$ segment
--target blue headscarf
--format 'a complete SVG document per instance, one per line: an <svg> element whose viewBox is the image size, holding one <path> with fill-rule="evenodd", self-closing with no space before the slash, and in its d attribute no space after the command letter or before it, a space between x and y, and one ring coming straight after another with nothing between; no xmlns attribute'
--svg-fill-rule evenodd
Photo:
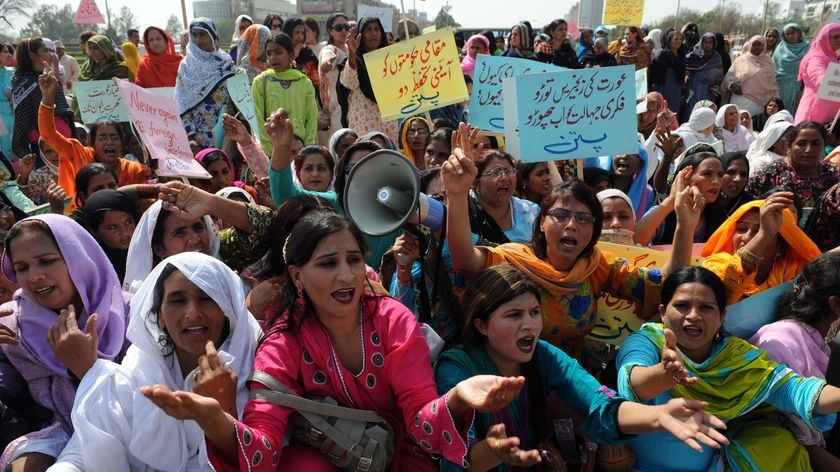
<svg viewBox="0 0 840 472"><path fill-rule="evenodd" d="M636 221L640 220L653 205L655 194L652 187L647 182L648 168L650 161L648 154L644 147L640 145L638 155L641 161L641 166L634 177L629 190L627 193L633 203L633 210L635 211ZM605 163L605 169L612 172L613 166L613 156L610 156Z"/></svg>

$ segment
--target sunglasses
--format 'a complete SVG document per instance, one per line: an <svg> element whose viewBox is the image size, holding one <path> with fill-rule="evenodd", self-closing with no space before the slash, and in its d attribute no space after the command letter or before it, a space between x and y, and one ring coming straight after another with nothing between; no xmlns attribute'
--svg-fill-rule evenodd
<svg viewBox="0 0 840 472"><path fill-rule="evenodd" d="M334 30L338 32L345 31L350 31L351 28L349 24L339 24L333 26L333 30Z"/></svg>
<svg viewBox="0 0 840 472"><path fill-rule="evenodd" d="M550 216L560 223L564 223L574 216L576 222L582 225L591 225L594 221L594 215L587 213L575 212L562 208L556 208L547 212L547 215Z"/></svg>

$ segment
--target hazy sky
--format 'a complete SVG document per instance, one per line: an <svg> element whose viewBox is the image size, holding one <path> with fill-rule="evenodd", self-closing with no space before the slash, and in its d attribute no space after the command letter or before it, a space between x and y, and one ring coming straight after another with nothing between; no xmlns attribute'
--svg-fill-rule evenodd
<svg viewBox="0 0 840 472"><path fill-rule="evenodd" d="M574 2L570 0L532 0L528 1L504 0L448 0L452 8L451 13L458 22L465 26L478 26L497 27L511 25L516 21L529 20L535 25L541 25L550 20L565 15ZM108 0L108 5L112 12L116 12L124 5L128 5L141 22L141 27L152 25L165 26L168 17L175 13L180 19L181 13L179 0ZM676 0L646 0L644 21L649 22L675 12L677 5ZM411 10L415 4L418 10L428 12L430 19L434 17L446 0L405 0L405 7ZM682 0L682 8L690 7L695 10L710 10L722 0ZM757 12L764 3L764 0L740 0L745 12ZM49 3L61 6L68 2L64 0L36 0L40 3ZM95 0L104 16L105 12L105 0ZM191 0L186 0L188 18L192 17ZM78 7L80 0L71 0L74 9ZM384 0L399 7L399 0ZM728 4L733 4L738 2L723 0Z"/></svg>

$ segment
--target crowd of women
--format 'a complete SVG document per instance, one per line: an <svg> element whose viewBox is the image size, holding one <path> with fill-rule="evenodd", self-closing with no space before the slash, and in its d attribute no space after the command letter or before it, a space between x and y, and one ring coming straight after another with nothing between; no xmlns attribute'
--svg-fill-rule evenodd
<svg viewBox="0 0 840 472"><path fill-rule="evenodd" d="M60 43L39 36L0 46L0 119L8 133L0 137L0 303L0 471L369 470L440 470L828 471L840 469L840 432L832 433L840 390L826 382L832 343L840 330L840 256L832 251L840 245L840 133L834 123L840 104L816 96L829 65L840 61L840 24L830 23L811 33L793 23L747 40L733 59L723 33L699 31L695 23L676 29L582 29L575 38L562 18L538 31L523 21L498 38L490 30L464 39L461 68L468 85L482 53L528 59L574 69L631 65L648 73L649 88L632 153L559 162L525 163L505 150L504 139L470 126L468 102L397 121L382 121L364 55L420 32L408 19L395 39L378 20L336 13L327 18L325 35L316 20L268 15L260 25L244 14L236 19L230 51L223 51L214 20L196 17L180 39L182 56L167 31L154 25L142 31L143 50L89 31L80 37L85 58L75 75ZM174 179L157 176L141 142L123 122L82 123L73 84L116 77L150 89L170 86L196 159L211 178ZM411 226L382 234L350 220L345 193L356 165L396 154L415 167L422 193L446 206L445 219L435 227ZM608 346L587 336L609 313L604 296L622 300L643 324L619 345ZM726 330L727 306L779 291L746 340ZM252 129L233 104L225 80L243 74L251 85L259 129ZM617 245L667 247L665 263L640 266L613 253Z"/></svg>

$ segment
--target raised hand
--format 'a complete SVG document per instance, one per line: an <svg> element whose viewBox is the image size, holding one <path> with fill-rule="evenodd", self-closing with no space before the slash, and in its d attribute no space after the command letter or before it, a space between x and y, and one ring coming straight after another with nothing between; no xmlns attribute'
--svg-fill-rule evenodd
<svg viewBox="0 0 840 472"><path fill-rule="evenodd" d="M47 200L50 205L51 212L55 214L64 214L65 202L67 196L63 188L55 182L51 182L48 186L46 193Z"/></svg>
<svg viewBox="0 0 840 472"><path fill-rule="evenodd" d="M19 344L19 340L15 331L4 325L0 324L0 344L6 344L15 345ZM14 310L5 308L0 311L0 318L14 314ZM0 274L0 277L5 277L4 275Z"/></svg>
<svg viewBox="0 0 840 472"><path fill-rule="evenodd" d="M349 55L351 58L355 56L358 50L358 48L362 41L361 34L353 35L354 34L349 34L346 41L346 45Z"/></svg>
<svg viewBox="0 0 840 472"><path fill-rule="evenodd" d="M521 390L525 383L524 377L503 377L492 375L476 375L458 383L455 388L459 400L466 406L471 409L486 413L492 413L506 407L511 401L518 397Z"/></svg>
<svg viewBox="0 0 840 472"><path fill-rule="evenodd" d="M677 151L683 147L682 138L678 135L672 134L669 128L667 127L661 131L657 130L656 135L658 142L655 144L671 162L677 155Z"/></svg>
<svg viewBox="0 0 840 472"><path fill-rule="evenodd" d="M291 122L288 118L286 110L277 110L269 117L264 126L265 130L274 149L279 149L288 150L291 146L294 135L293 127Z"/></svg>
<svg viewBox="0 0 840 472"><path fill-rule="evenodd" d="M707 404L696 400L681 398L674 398L662 406L663 411L659 419L661 427L676 437L698 452L702 451L702 448L697 441L713 448L718 448L722 445L728 445L729 441L726 437L714 428L726 429L726 425L718 418L704 411Z"/></svg>
<svg viewBox="0 0 840 472"><path fill-rule="evenodd" d="M248 132L244 124L231 115L225 113L223 116L223 127L226 138L227 137L233 141L244 146L250 144L252 140L251 136Z"/></svg>
<svg viewBox="0 0 840 472"><path fill-rule="evenodd" d="M477 131L462 122L458 130L453 132L452 139L452 154L442 166L441 171L448 197L462 196L466 195L476 179L477 169L474 162L476 156L480 155L482 148L481 144L474 151L471 142L477 135Z"/></svg>
<svg viewBox="0 0 840 472"><path fill-rule="evenodd" d="M69 305L66 309L62 309L55 324L49 330L47 340L55 356L79 379L83 378L89 369L93 366L97 359L98 345L98 334L96 328L97 315L93 314L88 317L84 333L78 327L74 305Z"/></svg>
<svg viewBox="0 0 840 472"><path fill-rule="evenodd" d="M20 159L20 165L19 176L25 176L28 180L28 177L34 169L36 162L36 158L35 154L28 154ZM27 181L20 184L23 185L27 185Z"/></svg>
<svg viewBox="0 0 840 472"><path fill-rule="evenodd" d="M194 217L200 217L211 213L211 203L212 195L197 188L179 181L170 181L160 186L158 198L161 200L163 208L178 215L184 214Z"/></svg>
<svg viewBox="0 0 840 472"><path fill-rule="evenodd" d="M235 417L237 416L236 405L236 388L238 379L236 374L231 368L225 368L212 341L208 340L205 346L206 354L200 357L197 370L192 380L193 391L200 395L216 399L224 411Z"/></svg>
<svg viewBox="0 0 840 472"><path fill-rule="evenodd" d="M778 192L769 196L764 202L760 208L760 228L766 235L774 237L778 234L781 228L783 211L787 208L793 208L794 204L793 197L795 195L791 192Z"/></svg>
<svg viewBox="0 0 840 472"><path fill-rule="evenodd" d="M701 192L696 186L692 186L688 184L690 175L693 171L690 166L677 174L674 183L675 200L674 205L678 223L694 228L698 225L705 206L705 200Z"/></svg>
<svg viewBox="0 0 840 472"><path fill-rule="evenodd" d="M504 424L500 423L492 426L488 431L485 440L486 443L491 452L503 463L516 467L525 468L531 467L541 461L541 458L538 450L534 449L525 451L519 448L521 440L517 437L507 437Z"/></svg>
<svg viewBox="0 0 840 472"><path fill-rule="evenodd" d="M58 87L58 81L54 73L50 69L47 62L45 60L44 65L45 67L44 72L38 79L38 84L42 93L42 97L50 97L54 99L55 94ZM44 103L48 105L53 105L50 103Z"/></svg>
<svg viewBox="0 0 840 472"><path fill-rule="evenodd" d="M663 367L666 373L671 376L674 382L678 384L683 384L689 385L697 383L697 378L692 376L685 368L677 351L677 343L675 333L669 328L664 329L666 342L661 355Z"/></svg>

